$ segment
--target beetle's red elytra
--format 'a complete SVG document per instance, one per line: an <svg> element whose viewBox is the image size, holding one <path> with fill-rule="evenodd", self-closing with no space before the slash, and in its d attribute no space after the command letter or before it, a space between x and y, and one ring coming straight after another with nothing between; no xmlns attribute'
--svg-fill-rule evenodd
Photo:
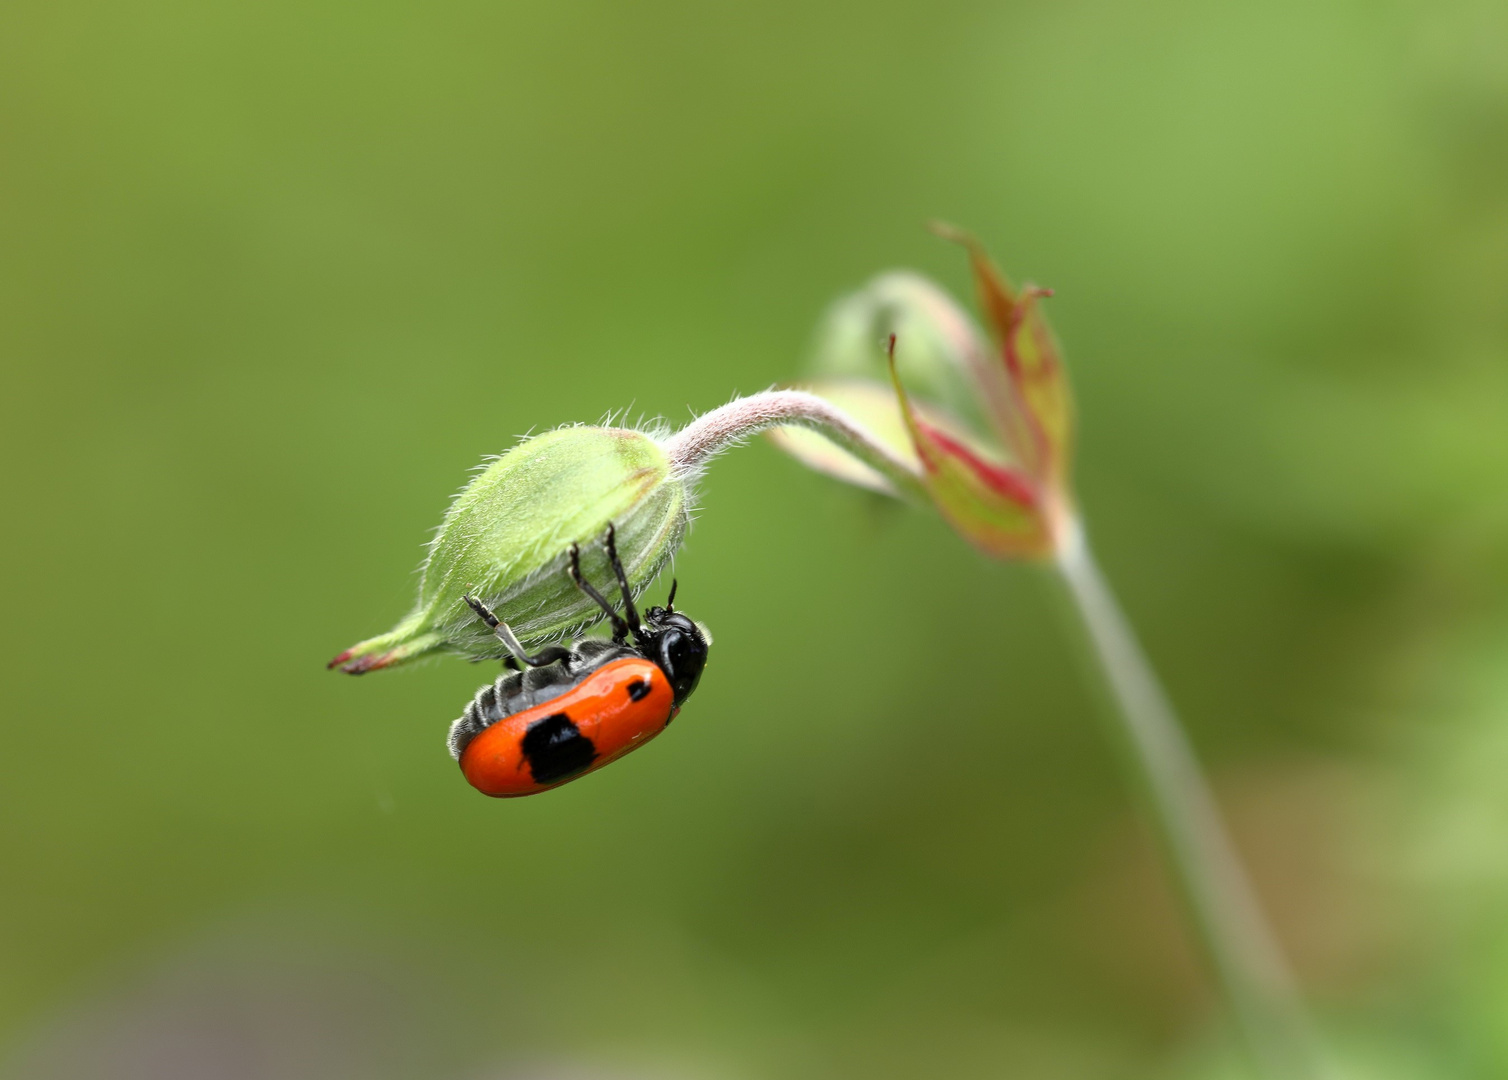
<svg viewBox="0 0 1508 1080"><path fill-rule="evenodd" d="M631 656L615 660L586 676L581 682L552 699L497 721L468 743L460 758L461 769L472 786L485 794L499 797L520 796L546 790L565 780L600 767L649 741L666 728L675 711L673 693L663 672L650 660Z"/></svg>
<svg viewBox="0 0 1508 1080"><path fill-rule="evenodd" d="M550 790L601 767L650 741L668 726L697 685L707 660L710 639L697 623L674 609L675 584L665 607L650 607L641 619L634 606L628 580L617 553L612 525L602 540L622 595L623 615L581 575L579 548L573 544L568 554L568 571L574 583L604 610L613 628L612 641L584 638L567 648L553 646L529 656L509 626L469 594L464 599L507 647L510 665L523 667L482 688L450 729L450 747L470 785L492 797L518 797Z"/></svg>

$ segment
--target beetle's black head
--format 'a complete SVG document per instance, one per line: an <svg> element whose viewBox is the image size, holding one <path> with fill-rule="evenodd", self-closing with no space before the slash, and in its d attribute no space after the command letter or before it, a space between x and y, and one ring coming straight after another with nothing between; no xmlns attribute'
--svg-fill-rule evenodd
<svg viewBox="0 0 1508 1080"><path fill-rule="evenodd" d="M689 617L672 609L655 606L644 613L644 632L638 644L643 653L663 670L673 690L675 706L679 706L695 690L707 661L710 641L706 632Z"/></svg>

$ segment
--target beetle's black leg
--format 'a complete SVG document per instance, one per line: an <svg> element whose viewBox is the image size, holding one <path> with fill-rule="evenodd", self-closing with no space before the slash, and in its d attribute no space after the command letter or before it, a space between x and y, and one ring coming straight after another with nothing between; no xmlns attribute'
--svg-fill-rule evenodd
<svg viewBox="0 0 1508 1080"><path fill-rule="evenodd" d="M637 639L644 637L639 616L634 605L631 591L625 570L617 553L615 541L615 528L610 522L605 533L603 543L611 565L620 587L624 606L624 614L628 627Z"/></svg>
<svg viewBox="0 0 1508 1080"><path fill-rule="evenodd" d="M529 667L538 667L562 660L568 665L571 655L570 651L559 646L548 646L533 656L529 655L508 625L500 620L486 605L467 594L462 597L472 609L493 631L517 661Z"/></svg>
<svg viewBox="0 0 1508 1080"><path fill-rule="evenodd" d="M597 603L607 615L613 628L613 639L615 643L621 644L626 640L629 627L616 612L610 602L589 583L582 576L580 568L580 548L574 543L569 550L568 571L576 587Z"/></svg>

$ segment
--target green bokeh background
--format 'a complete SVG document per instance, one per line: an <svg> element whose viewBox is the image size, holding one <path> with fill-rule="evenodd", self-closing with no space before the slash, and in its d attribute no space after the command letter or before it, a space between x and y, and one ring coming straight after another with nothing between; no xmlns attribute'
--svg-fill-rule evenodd
<svg viewBox="0 0 1508 1080"><path fill-rule="evenodd" d="M624 409L673 421L797 374L824 305L880 270L908 265L966 293L964 260L920 227L939 216L977 231L1011 273L1049 285L1082 412L1078 483L1096 547L1185 716L1335 1054L1359 1078L1508 1076L1508 15L1500 3L1022 3L648 4L18 3L0 8L0 329L5 688L0 736L0 1075L19 1078L1022 1077L1088 1080L1239 1075L1210 990L1105 740L1096 699L1040 571L985 563L935 520L832 485L759 442L716 463L678 568L684 604L717 633L712 667L677 728L648 751L541 799L495 803L469 790L443 748L446 727L488 672L455 660L355 680L323 671L327 657L406 612L421 546L471 467L526 432Z"/></svg>

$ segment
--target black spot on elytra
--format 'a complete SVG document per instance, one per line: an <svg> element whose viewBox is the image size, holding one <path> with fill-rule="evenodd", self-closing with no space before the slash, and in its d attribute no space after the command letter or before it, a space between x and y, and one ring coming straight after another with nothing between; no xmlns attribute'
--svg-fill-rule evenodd
<svg viewBox="0 0 1508 1080"><path fill-rule="evenodd" d="M631 700L636 701L641 700L649 694L651 690L651 684L649 680L639 680L629 684L627 688Z"/></svg>
<svg viewBox="0 0 1508 1080"><path fill-rule="evenodd" d="M568 777L585 769L595 760L596 752L593 742L584 736L565 713L556 713L530 724L521 742L521 747L529 765L535 783L551 783Z"/></svg>

